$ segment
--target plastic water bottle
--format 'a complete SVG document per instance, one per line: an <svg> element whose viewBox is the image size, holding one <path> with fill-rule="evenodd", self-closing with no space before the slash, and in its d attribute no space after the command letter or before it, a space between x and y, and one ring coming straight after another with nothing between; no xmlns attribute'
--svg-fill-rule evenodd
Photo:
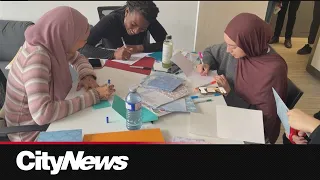
<svg viewBox="0 0 320 180"><path fill-rule="evenodd" d="M163 68L167 68L167 69L171 67L172 65L171 59L173 52L173 45L172 36L170 35L166 35L166 38L163 43L163 48L162 52L163 50L162 57L162 66Z"/></svg>
<svg viewBox="0 0 320 180"><path fill-rule="evenodd" d="M142 117L141 119L142 114L141 110L142 106L142 99L140 95L139 95L137 91L137 87L131 87L133 88L129 88L129 92L125 99L126 103L126 110L127 108L126 115L126 126L128 130L137 130L141 129L142 123Z"/></svg>

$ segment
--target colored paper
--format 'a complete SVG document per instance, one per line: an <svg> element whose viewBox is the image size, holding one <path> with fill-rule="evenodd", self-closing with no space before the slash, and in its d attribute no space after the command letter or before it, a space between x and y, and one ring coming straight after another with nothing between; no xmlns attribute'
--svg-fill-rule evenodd
<svg viewBox="0 0 320 180"><path fill-rule="evenodd" d="M108 102L110 101L106 101L105 100L101 101L99 102L101 103L93 105L93 109L98 109L110 107L112 105Z"/></svg>
<svg viewBox="0 0 320 180"><path fill-rule="evenodd" d="M276 89L272 88L274 97L275 99L277 109L277 113L284 127L286 133L289 134L290 134L290 125L289 125L287 113L289 110L278 94L275 90Z"/></svg>
<svg viewBox="0 0 320 180"><path fill-rule="evenodd" d="M185 99L183 98L180 99L161 106L156 109L158 109L169 112L187 112L186 103Z"/></svg>
<svg viewBox="0 0 320 180"><path fill-rule="evenodd" d="M54 131L44 132L40 132L38 138L37 137L37 142L82 142L82 130L80 129L76 129L74 130L68 130Z"/></svg>
<svg viewBox="0 0 320 180"><path fill-rule="evenodd" d="M115 95L113 100L112 107L115 111L119 113L125 120L126 118L126 112L125 101L121 98L119 96ZM158 120L158 116L157 116L146 108L142 106L142 120L143 124L145 122L155 121Z"/></svg>
<svg viewBox="0 0 320 180"><path fill-rule="evenodd" d="M147 85L148 86L152 88L156 88L162 90L171 92L175 90L176 88L182 84L184 80L182 79L171 76L165 75L158 75L160 76L156 76L149 81Z"/></svg>
<svg viewBox="0 0 320 180"><path fill-rule="evenodd" d="M158 52L155 52L148 55L150 57L154 58L157 62L161 62L162 60L162 51Z"/></svg>
<svg viewBox="0 0 320 180"><path fill-rule="evenodd" d="M132 65L126 64L125 64L117 62L110 60L112 61L108 60L110 61L106 61L105 66L113 68L120 69L126 71L138 73L146 75L150 75L151 71L152 70L143 69L133 68L129 67ZM152 69L153 65L155 61L153 58L149 57L145 57L141 59L133 64L134 66L138 66L147 67Z"/></svg>
<svg viewBox="0 0 320 180"><path fill-rule="evenodd" d="M139 142L160 143L165 143L164 137L163 136L159 128L155 129L144 129L129 131L112 132L106 133L92 134L88 134L84 135L83 141L86 142Z"/></svg>

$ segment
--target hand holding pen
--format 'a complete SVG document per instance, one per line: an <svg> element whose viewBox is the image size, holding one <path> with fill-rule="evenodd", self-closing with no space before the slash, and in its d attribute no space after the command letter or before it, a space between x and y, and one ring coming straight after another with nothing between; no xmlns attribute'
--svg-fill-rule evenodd
<svg viewBox="0 0 320 180"><path fill-rule="evenodd" d="M199 52L199 58L201 62L201 64L197 65L197 71L203 76L207 76L209 71L210 67L208 64L204 64L203 61L203 56L201 52Z"/></svg>
<svg viewBox="0 0 320 180"><path fill-rule="evenodd" d="M130 59L133 49L131 48L127 48L127 47L122 37L121 38L123 43L123 47L119 48L116 50L115 51L114 55L114 59L119 60L126 60Z"/></svg>

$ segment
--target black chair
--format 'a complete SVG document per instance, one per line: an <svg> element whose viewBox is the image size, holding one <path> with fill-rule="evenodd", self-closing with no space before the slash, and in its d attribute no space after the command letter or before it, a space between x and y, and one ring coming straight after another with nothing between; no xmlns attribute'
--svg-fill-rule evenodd
<svg viewBox="0 0 320 180"><path fill-rule="evenodd" d="M23 132L45 131L46 131L49 125L50 124L40 126L38 125L33 125L17 126L7 127L4 119L0 117L0 121L2 121L3 126L0 126L0 141L4 142L2 141L8 142L10 141L7 135L9 134ZM2 71L1 69L0 71L0 109L3 108L4 103L6 94L6 84L7 80L5 76Z"/></svg>
<svg viewBox="0 0 320 180"><path fill-rule="evenodd" d="M97 9L100 21L104 16L105 16L109 14L113 11L122 7L123 6L104 6L100 7L97 7ZM106 39L102 39L102 41L95 47L100 47L102 44L106 48L108 43ZM147 31L146 37L145 41L148 43L150 43L150 37L151 35L149 31Z"/></svg>
<svg viewBox="0 0 320 180"><path fill-rule="evenodd" d="M288 77L288 87L287 94L286 105L288 108L289 109L293 109L296 104L300 99L304 93L300 88L298 88Z"/></svg>

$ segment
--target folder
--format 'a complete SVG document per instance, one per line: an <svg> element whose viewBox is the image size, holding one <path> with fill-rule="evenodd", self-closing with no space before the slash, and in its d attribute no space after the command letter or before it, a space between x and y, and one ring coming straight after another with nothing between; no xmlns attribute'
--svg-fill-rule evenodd
<svg viewBox="0 0 320 180"><path fill-rule="evenodd" d="M105 66L118 69L124 70L126 71L138 73L146 75L150 75L151 71L152 70L141 69L133 68L129 67L132 66L128 64L119 63L119 62L112 61L108 60L110 61L106 61ZM134 66L138 66L147 67L152 69L155 61L155 59L151 57L145 57L131 65Z"/></svg>
<svg viewBox="0 0 320 180"><path fill-rule="evenodd" d="M160 143L165 143L164 137L163 136L159 128L155 128L157 129L145 129L128 131L112 132L104 133L92 134L88 134L84 135L83 140L83 142L139 142Z"/></svg>

